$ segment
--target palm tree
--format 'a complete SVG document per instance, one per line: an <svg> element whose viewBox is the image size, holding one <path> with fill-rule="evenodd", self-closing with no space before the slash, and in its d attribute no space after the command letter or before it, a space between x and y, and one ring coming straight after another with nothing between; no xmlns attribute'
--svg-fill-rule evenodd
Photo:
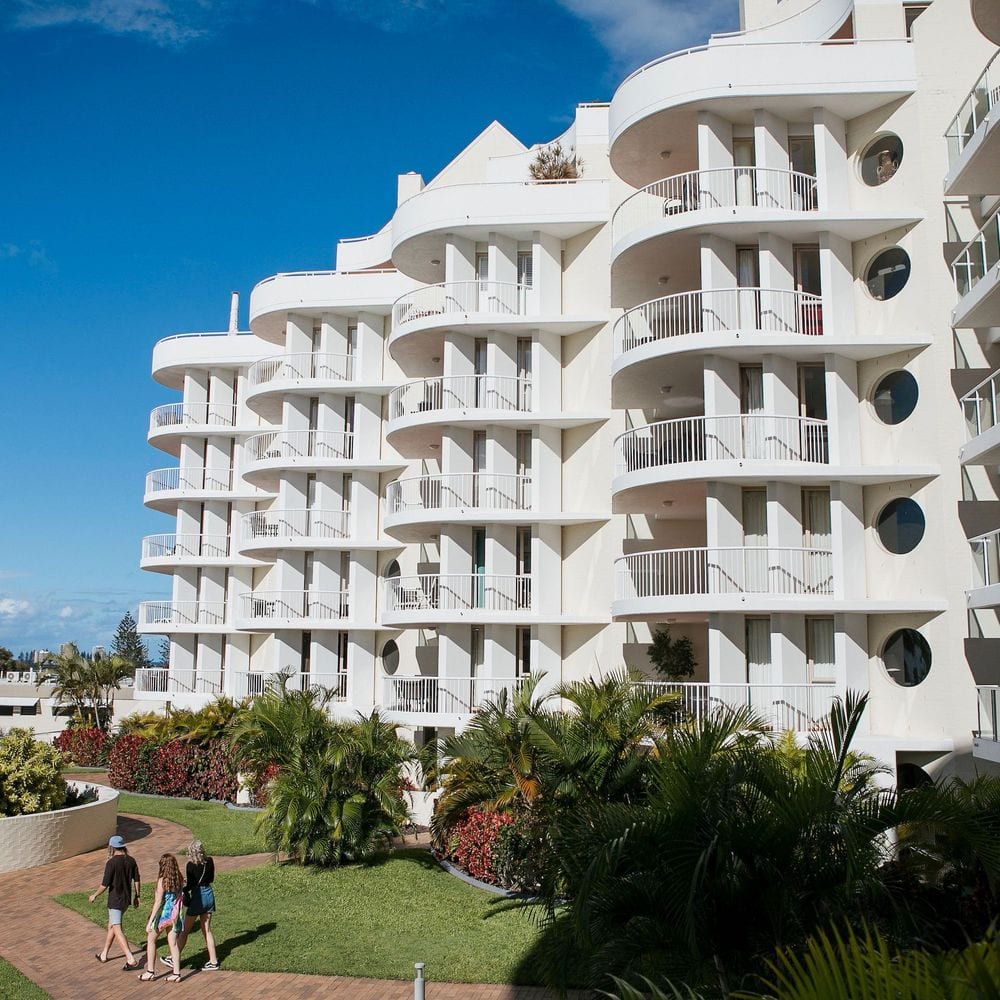
<svg viewBox="0 0 1000 1000"><path fill-rule="evenodd" d="M71 705L77 717L96 723L96 709L91 700L93 688L92 680L89 676L90 664L82 655L75 644L67 643L59 654L47 663L39 673L37 685L49 684L53 687L53 697L58 703Z"/></svg>

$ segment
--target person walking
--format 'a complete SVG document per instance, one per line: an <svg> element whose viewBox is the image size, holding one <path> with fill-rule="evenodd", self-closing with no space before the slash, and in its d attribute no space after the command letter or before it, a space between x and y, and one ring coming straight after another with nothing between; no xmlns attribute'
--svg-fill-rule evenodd
<svg viewBox="0 0 1000 1000"><path fill-rule="evenodd" d="M108 922L107 934L103 949L94 956L103 963L109 961L110 950L116 939L124 954L125 960L124 970L136 969L139 963L122 929L123 916L130 904L139 907L141 887L139 869L134 859L129 855L124 839L116 834L109 839L107 860L105 866L101 886L90 895L89 900L92 904L107 890Z"/></svg>
<svg viewBox="0 0 1000 1000"><path fill-rule="evenodd" d="M162 931L166 931L168 944L173 960L172 973L166 977L166 982L180 982L180 953L178 947L178 937L183 927L182 910L183 880L175 857L169 853L164 853L159 860L158 873L154 901L146 927L147 940L146 955L146 967L139 977L144 983L156 979L155 963L158 937Z"/></svg>
<svg viewBox="0 0 1000 1000"><path fill-rule="evenodd" d="M215 912L214 877L215 873L214 860L206 854L202 841L196 840L189 845L184 894L185 912L184 927L178 938L178 952L182 953L195 923L199 924L208 951L209 961L202 967L202 971L217 971L219 967L215 938L211 928L212 916ZM161 961L170 968L174 967L173 956L161 956Z"/></svg>

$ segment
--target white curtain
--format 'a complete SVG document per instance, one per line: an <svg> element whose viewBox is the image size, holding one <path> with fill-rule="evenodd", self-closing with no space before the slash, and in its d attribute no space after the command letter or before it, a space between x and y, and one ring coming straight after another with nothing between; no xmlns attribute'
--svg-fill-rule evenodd
<svg viewBox="0 0 1000 1000"><path fill-rule="evenodd" d="M810 664L811 682L833 682L835 678L834 623L832 618L807 618L807 644Z"/></svg>
<svg viewBox="0 0 1000 1000"><path fill-rule="evenodd" d="M762 593L767 591L768 556L767 549L768 544L766 491L758 489L743 490L743 571L746 589L753 593Z"/></svg>
<svg viewBox="0 0 1000 1000"><path fill-rule="evenodd" d="M740 390L741 412L744 416L743 422L743 441L744 457L751 459L761 459L766 457L763 452L766 436L763 417L764 409L762 368L757 366L745 366L740 368Z"/></svg>
<svg viewBox="0 0 1000 1000"><path fill-rule="evenodd" d="M759 272L758 251L756 247L737 248L737 283L740 290L738 294L738 312L737 323L740 329L756 329L760 327L760 306L758 289L759 283Z"/></svg>
<svg viewBox="0 0 1000 1000"><path fill-rule="evenodd" d="M818 590L827 584L832 570L830 551L832 546L830 499L829 490L825 489L804 490L803 501L803 546L811 551L804 552L804 563L805 583L810 590Z"/></svg>
<svg viewBox="0 0 1000 1000"><path fill-rule="evenodd" d="M745 623L746 660L747 670L747 682L751 684L766 684L771 682L771 624L769 618L746 618Z"/></svg>

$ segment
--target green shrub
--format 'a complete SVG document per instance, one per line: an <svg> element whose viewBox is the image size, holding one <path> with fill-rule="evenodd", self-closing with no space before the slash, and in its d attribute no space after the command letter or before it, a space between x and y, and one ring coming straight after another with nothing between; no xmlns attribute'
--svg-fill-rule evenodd
<svg viewBox="0 0 1000 1000"><path fill-rule="evenodd" d="M36 740L29 730L14 729L0 738L0 816L14 816L53 810L65 805L67 787L61 773L67 759L56 748Z"/></svg>

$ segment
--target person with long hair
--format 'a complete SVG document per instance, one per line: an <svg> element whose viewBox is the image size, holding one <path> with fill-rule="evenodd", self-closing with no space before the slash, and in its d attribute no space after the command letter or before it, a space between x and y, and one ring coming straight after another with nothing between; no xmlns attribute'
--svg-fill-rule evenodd
<svg viewBox="0 0 1000 1000"><path fill-rule="evenodd" d="M161 931L166 931L168 945L173 959L172 972L166 978L166 982L180 982L180 952L178 946L178 937L183 927L182 910L183 881L176 858L171 853L165 853L160 857L154 901L146 927L147 941L145 970L139 977L140 981L148 982L156 978L155 965L158 938Z"/></svg>
<svg viewBox="0 0 1000 1000"><path fill-rule="evenodd" d="M178 938L178 952L182 953L191 932L197 922L205 939L209 960L203 967L201 971L217 971L219 967L215 938L211 928L212 915L215 911L214 878L215 870L213 857L207 855L201 840L195 840L189 845L186 869L186 882L184 890L185 916L183 929ZM173 955L160 957L162 962L170 968L175 968Z"/></svg>
<svg viewBox="0 0 1000 1000"><path fill-rule="evenodd" d="M116 939L125 956L125 964L123 968L128 970L137 968L139 963L122 929L123 914L131 904L138 908L140 901L140 874L135 860L129 856L125 841L121 836L115 835L109 839L108 854L101 885L88 899L92 903L107 890L108 926L104 948L95 956L101 963L106 963L113 943Z"/></svg>

